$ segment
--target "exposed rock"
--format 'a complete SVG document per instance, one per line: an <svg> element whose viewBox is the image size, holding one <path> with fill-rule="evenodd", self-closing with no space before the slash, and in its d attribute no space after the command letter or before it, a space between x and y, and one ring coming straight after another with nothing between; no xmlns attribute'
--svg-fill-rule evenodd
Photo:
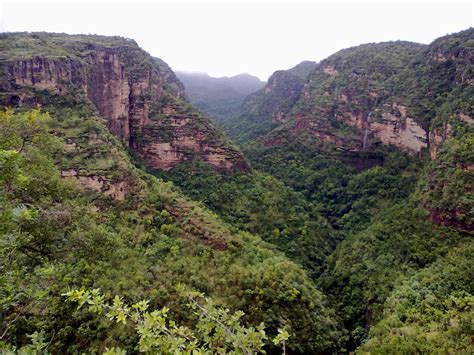
<svg viewBox="0 0 474 355"><path fill-rule="evenodd" d="M137 46L135 42L121 38L116 38L89 36L73 36L49 34L40 34L52 42L52 51L56 50L69 53L67 57L42 56L1 59L0 64L0 91L26 94L28 88L39 90L47 90L56 94L71 97L81 97L93 103L101 116L107 118L109 130L117 137L151 168L160 169L171 169L183 160L200 160L205 161L221 170L228 171L248 169L248 165L240 152L229 142L223 138L212 124L182 99L184 95L184 88L167 65L159 59L151 57ZM110 42L107 46L96 38L104 39ZM34 36L30 34L11 34L11 36ZM91 143L95 140L100 140L100 137L93 137ZM23 98L18 96L20 104Z"/></svg>
<svg viewBox="0 0 474 355"><path fill-rule="evenodd" d="M335 67L331 65L326 65L328 66L323 67L323 72L329 75L333 76L338 75L338 71Z"/></svg>
<svg viewBox="0 0 474 355"><path fill-rule="evenodd" d="M67 142L65 143L64 144L64 150L67 152L74 152L78 150L78 147L76 143L74 142Z"/></svg>
<svg viewBox="0 0 474 355"><path fill-rule="evenodd" d="M429 134L429 145L430 155L432 159L436 159L440 148L447 138L451 136L453 131L451 126L448 122L444 122L442 126L438 128L432 129Z"/></svg>
<svg viewBox="0 0 474 355"><path fill-rule="evenodd" d="M64 177L76 177L78 173L77 172L75 169L69 169L61 171L61 176Z"/></svg>
<svg viewBox="0 0 474 355"><path fill-rule="evenodd" d="M353 113L351 112L346 116L348 116L344 121L346 122L345 123L351 126L359 128L368 128L370 124L367 121L367 119L362 112Z"/></svg>
<svg viewBox="0 0 474 355"><path fill-rule="evenodd" d="M176 151L176 149L168 142L155 142L147 145L146 148L142 149L141 154L142 155L147 157L147 161L149 161L154 168L164 170L169 170L176 166L181 160L182 162L183 155Z"/></svg>
<svg viewBox="0 0 474 355"><path fill-rule="evenodd" d="M417 123L415 119L407 116L407 110L405 106L394 103L391 107L392 108L391 112L384 112L382 115L382 121L370 123L368 127L383 143L397 146L397 147L412 153L417 153L428 146L428 140L427 133L423 127Z"/></svg>
<svg viewBox="0 0 474 355"><path fill-rule="evenodd" d="M311 71L318 65L314 62L305 61L288 70L279 70L273 73L265 87L247 97L242 105L237 119L233 121L229 121L227 128L228 132L238 141L243 140L267 133L277 125L286 121L288 111L297 102L304 90L306 78Z"/></svg>
<svg viewBox="0 0 474 355"><path fill-rule="evenodd" d="M474 118L473 118L468 115L461 113L460 112L458 116L461 121L471 124L474 124Z"/></svg>
<svg viewBox="0 0 474 355"><path fill-rule="evenodd" d="M61 171L61 176L64 178L73 178L77 181L80 188L84 190L91 190L102 193L104 196L108 196L118 201L124 201L128 190L128 182L124 180L122 181L112 181L105 176L93 175L80 175L76 169L68 169Z"/></svg>
<svg viewBox="0 0 474 355"><path fill-rule="evenodd" d="M386 144L391 144L413 153L419 152L427 146L427 141L426 132L416 121L409 117L404 119L400 119L390 115L384 115L384 123L374 123L370 124L370 127L377 136Z"/></svg>
<svg viewBox="0 0 474 355"><path fill-rule="evenodd" d="M441 126L432 129L429 134L429 146L430 154L432 159L436 159L439 150L445 141L453 135L453 128L450 122L443 122ZM474 126L474 119L467 115L462 113L458 113L457 118L461 121L467 123Z"/></svg>

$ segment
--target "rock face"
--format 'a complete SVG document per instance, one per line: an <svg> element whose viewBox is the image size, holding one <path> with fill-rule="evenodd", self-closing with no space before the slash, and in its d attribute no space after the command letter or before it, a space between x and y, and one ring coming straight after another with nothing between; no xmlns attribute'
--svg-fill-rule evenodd
<svg viewBox="0 0 474 355"><path fill-rule="evenodd" d="M381 145L391 145L410 154L417 154L428 148L433 159L441 146L453 133L453 122L459 122L464 125L472 125L474 114L473 76L474 68L474 28L440 38L429 45L398 41L363 45L342 50L315 65L299 84L293 81L294 86L288 85L293 70L276 72L259 96L251 95L244 102L243 114L234 125L228 125L230 134L235 136L232 131L241 132L241 122L246 122L248 130L242 140L259 140L265 145L285 145L297 139L311 137L325 147L329 144L341 151L361 152L369 151Z"/></svg>
<svg viewBox="0 0 474 355"><path fill-rule="evenodd" d="M393 94L390 80L419 53L423 50L424 46L407 42L388 42L386 43L364 45L343 50L322 61L308 77L303 93L297 105L288 112L286 121L294 121L292 131L299 134L304 131L321 140L330 142L338 146L351 151L367 150L374 146L381 144L393 145L410 153L417 153L428 146L428 134L418 119L410 115L404 101L400 102Z"/></svg>
<svg viewBox="0 0 474 355"><path fill-rule="evenodd" d="M77 179L78 185L81 189L86 190L93 190L102 193L105 197L110 197L115 200L120 201L124 201L127 193L129 189L127 181L112 181L107 178L108 177L95 175L87 176L80 175L76 169L70 169L61 171L61 177L66 178L73 178Z"/></svg>
<svg viewBox="0 0 474 355"><path fill-rule="evenodd" d="M241 153L205 118L184 100L184 87L169 67L158 58L154 58L138 47L134 41L118 37L86 36L74 36L50 34L19 34L0 35L0 47L3 52L0 56L0 91L6 104L20 105L34 102L38 92L46 90L51 94L75 98L79 97L93 103L99 114L107 119L110 131L151 168L168 170L185 160L203 160L220 170L229 171L247 169L247 164ZM47 46L48 51L41 50L41 46Z"/></svg>
<svg viewBox="0 0 474 355"><path fill-rule="evenodd" d="M361 129L363 133L360 146L363 150L369 148L369 136L372 136L384 144L393 145L401 149L411 153L417 153L428 146L428 139L426 130L412 117L407 116L407 107L394 103L384 105L381 117L375 121L370 122L370 112L367 118L361 114L358 115L350 114L348 119L343 121L348 125Z"/></svg>

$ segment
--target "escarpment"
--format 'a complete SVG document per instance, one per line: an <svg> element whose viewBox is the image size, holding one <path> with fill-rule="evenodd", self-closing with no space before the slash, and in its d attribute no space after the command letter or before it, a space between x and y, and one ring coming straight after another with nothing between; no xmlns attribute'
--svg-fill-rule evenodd
<svg viewBox="0 0 474 355"><path fill-rule="evenodd" d="M267 146L283 145L300 138L307 142L308 137L326 147L330 145L344 152L365 153L389 145L412 155L428 150L434 160L441 146L456 131L453 127L472 126L474 114L474 81L473 77L474 49L472 45L473 28L458 33L439 38L429 45L401 41L366 44L342 50L323 60L304 73L299 82L295 78L293 69L286 71L278 71L270 79L265 88L246 99L239 122L226 126L230 134L243 141L252 140L259 141ZM246 122L247 130L242 134L240 121Z"/></svg>
<svg viewBox="0 0 474 355"><path fill-rule="evenodd" d="M184 88L167 64L143 51L134 41L118 37L88 36L72 36L61 34L36 34L18 33L0 35L2 53L0 57L0 84L1 100L4 105L47 105L51 97L58 96L77 101L82 100L92 103L100 115L107 119L109 129L117 137L149 168L169 170L181 162L188 160L202 160L219 170L229 172L248 168L246 161L237 148L213 126L211 122L184 100Z"/></svg>
<svg viewBox="0 0 474 355"><path fill-rule="evenodd" d="M301 96L303 92L304 88L305 79L309 72L315 68L317 63L309 61L305 61L288 70L279 70L273 73L269 79L265 87L249 95L242 104L235 120L228 120L223 126L233 137L239 141L244 141L250 139L255 139L270 132L273 129L286 121L288 113Z"/></svg>
<svg viewBox="0 0 474 355"><path fill-rule="evenodd" d="M381 144L392 145L410 153L417 153L428 146L428 133L418 117L414 117L408 110L406 100L395 94L398 89L393 79L424 49L423 45L406 42L389 42L377 44L371 44L343 50L322 61L314 71L308 76L300 102L288 113L286 120L295 120L292 131L299 134L303 131L319 139L330 142L347 150L356 151L368 150Z"/></svg>

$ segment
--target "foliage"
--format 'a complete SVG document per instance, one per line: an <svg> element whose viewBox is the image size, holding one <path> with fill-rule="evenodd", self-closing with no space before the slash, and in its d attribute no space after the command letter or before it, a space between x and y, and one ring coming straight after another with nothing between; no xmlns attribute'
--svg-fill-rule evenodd
<svg viewBox="0 0 474 355"><path fill-rule="evenodd" d="M470 240L458 247L452 250L444 257L410 277L399 282L392 294L385 303L383 315L380 321L370 330L368 340L359 348L360 352L374 352L431 353L435 352L458 353L468 353L472 351L472 337L474 333L474 299L472 295L474 290L473 259L474 246Z"/></svg>
<svg viewBox="0 0 474 355"><path fill-rule="evenodd" d="M281 119L291 108L296 103L303 91L305 81L307 76L315 67L316 63L307 61L299 64L293 68L284 71L280 70L273 73L265 87L247 96L237 111L231 116L221 123L222 126L235 141L241 143L258 138L266 134L278 125L275 120Z"/></svg>
<svg viewBox="0 0 474 355"><path fill-rule="evenodd" d="M202 163L186 162L172 171L155 175L174 181L179 188L136 167L128 152L108 131L104 119L93 116L93 107L73 90L64 94L25 88L25 95L51 110L51 115L37 111L0 111L0 346L3 352L97 353L118 354L138 351L191 352L268 352L311 353L359 352L379 353L472 352L473 325L472 160L472 48L472 29L438 39L428 46L404 42L369 44L340 51L317 65L310 64L275 74L265 89L249 97L228 127L235 138L239 137L246 155L255 170L223 176ZM189 130L213 132L205 145L234 149L233 143L179 95L181 87L165 63L144 53L130 39L72 35L38 34L1 34L1 62L38 56L58 60L69 56L80 68L95 48L118 50L123 56L127 72L134 81L153 67L168 78L159 101L150 101L150 119L162 124L151 137L160 141L171 140L168 117L159 111L163 104L173 108L178 114L193 117ZM370 149L360 150L361 131L341 121L349 113L378 121L394 102L405 106L408 113L430 133L430 152L437 156L428 162L428 151L412 157L392 147L378 146L373 136L369 137ZM322 132L342 140L342 145L320 140L295 128L295 119L308 118ZM75 302L64 302L63 294L69 290L68 297ZM8 99L11 93L3 93L0 100ZM192 161L192 152L182 152Z"/></svg>
<svg viewBox="0 0 474 355"><path fill-rule="evenodd" d="M454 137L448 140L443 146L438 154L437 158L428 164L424 173L424 177L420 184L418 196L422 206L431 212L432 218L442 224L458 226L465 229L472 229L474 221L474 197L472 191L472 183L474 175L472 168L474 165L474 133L467 133L459 137Z"/></svg>
<svg viewBox="0 0 474 355"><path fill-rule="evenodd" d="M250 144L244 147L245 154L255 168L277 178L293 189L301 193L314 205L318 207L322 214L335 228L356 231L366 228L372 217L386 205L407 198L414 187L415 179L414 174L416 170L412 168L410 161L402 155L390 152L382 152L378 159L372 161L366 156L348 158L356 168L347 165L343 155L322 150L305 143L296 142L285 146L265 148L258 145ZM364 171L358 171L362 169L371 168ZM383 163L383 167L376 166ZM372 164L376 165L370 168Z"/></svg>
<svg viewBox="0 0 474 355"><path fill-rule="evenodd" d="M338 348L343 334L337 324L337 318L321 293L302 269L257 237L234 231L204 208L186 199L171 185L134 168L118 143L106 130L104 123L100 119L62 116L41 122L41 128L28 135L31 117L48 117L37 112L27 113L2 112L0 132L17 132L18 137L30 137L18 153L23 141L14 137L2 145L2 166L0 182L0 270L0 300L2 347L19 349L31 342L26 334L43 333L48 352L104 351L119 347L128 351L138 346L139 338L132 327L119 323L112 324L77 310L60 297L67 289L86 288L100 288L106 298L118 293L133 304L144 298L149 299L151 310L165 304L176 323L189 326L194 319L175 292L175 285L180 283L204 293L233 313L243 310L242 323L246 330L265 322L267 336L274 338L285 325L291 335L286 344L287 351L310 352L325 351ZM117 165L104 162L112 160L119 163L119 181L128 181L127 199L123 201L113 199L100 190L77 188L77 177L61 179L61 172L74 168L82 178L99 175L112 182ZM95 144L88 143L93 131L101 138ZM63 149L65 142L74 148L74 153ZM263 350L271 350L275 345L269 342ZM55 137L50 134L50 127L54 127ZM50 140L57 143L42 145Z"/></svg>
<svg viewBox="0 0 474 355"><path fill-rule="evenodd" d="M315 278L319 273L324 260L333 250L340 237L320 215L319 210L313 205L305 200L304 196L287 187L273 177L259 173L253 172L230 175L221 175L205 164L196 162L182 164L170 172L154 172L159 176L171 180L177 185L192 199L203 202L206 206L217 213L228 223L238 228L260 236L265 240L276 245L279 249L309 270Z"/></svg>
<svg viewBox="0 0 474 355"><path fill-rule="evenodd" d="M178 353L184 354L225 353L258 353L263 352L263 347L267 337L265 333L263 323L256 328L246 328L240 323L244 312L238 311L232 314L229 310L217 306L200 292L181 291L186 297L188 301L187 306L197 317L196 323L192 329L184 325L177 325L175 321L169 318L169 310L166 306L158 310L149 311L149 301L140 301L132 305L127 305L120 297L115 296L112 303L106 302L98 289L90 290L71 290L65 294L70 301L79 303L79 309L85 304L89 305L90 310L98 314L103 314L112 321L125 324L131 321L139 337L138 348L140 352ZM285 341L289 338L289 333L279 328L279 333L272 341L274 345L285 345Z"/></svg>
<svg viewBox="0 0 474 355"><path fill-rule="evenodd" d="M344 315L344 323L352 330L351 341L355 345L364 338L367 327L380 319L384 302L392 293L397 280L429 265L444 255L454 246L463 241L463 236L454 230L444 229L435 229L426 219L426 213L413 207L410 203L403 202L384 211L378 216L374 220L368 228L347 238L339 244L335 252L328 259L328 269L320 278L320 284L324 290L335 297L339 305L339 312Z"/></svg>

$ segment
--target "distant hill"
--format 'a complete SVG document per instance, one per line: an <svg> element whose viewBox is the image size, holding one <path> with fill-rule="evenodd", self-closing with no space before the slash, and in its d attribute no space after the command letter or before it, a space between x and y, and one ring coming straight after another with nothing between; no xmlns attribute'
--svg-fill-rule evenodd
<svg viewBox="0 0 474 355"><path fill-rule="evenodd" d="M184 85L186 95L193 104L212 117L217 122L223 121L240 106L246 96L262 88L266 84L256 77L248 74L241 74L230 77L222 77L218 78L212 77L205 73L176 72L177 76Z"/></svg>
<svg viewBox="0 0 474 355"><path fill-rule="evenodd" d="M232 118L226 121L223 126L234 138L241 142L250 139L254 139L269 132L280 124L282 119L300 98L304 90L304 85L307 77L317 66L317 62L307 61L303 61L291 69L285 70L278 70L273 73L264 87L245 98L242 104Z"/></svg>

